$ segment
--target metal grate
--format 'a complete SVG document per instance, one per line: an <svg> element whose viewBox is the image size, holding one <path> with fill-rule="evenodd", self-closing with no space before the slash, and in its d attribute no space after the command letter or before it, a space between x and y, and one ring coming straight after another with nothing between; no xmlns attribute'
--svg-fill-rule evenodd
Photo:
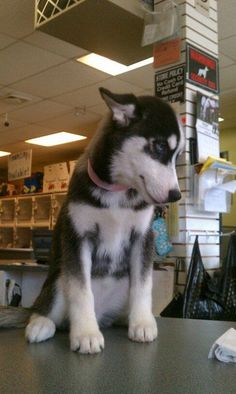
<svg viewBox="0 0 236 394"><path fill-rule="evenodd" d="M52 19L60 14L65 12L70 8L82 1L80 0L35 0L35 27L37 27Z"/></svg>

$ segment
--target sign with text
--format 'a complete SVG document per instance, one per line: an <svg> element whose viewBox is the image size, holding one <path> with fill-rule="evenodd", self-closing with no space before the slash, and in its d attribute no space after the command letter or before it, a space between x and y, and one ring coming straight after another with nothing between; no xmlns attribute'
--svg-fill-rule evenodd
<svg viewBox="0 0 236 394"><path fill-rule="evenodd" d="M8 159L8 180L11 181L19 179L22 179L31 176L32 156L32 150L26 150L28 151L24 151L16 153L10 155Z"/></svg>
<svg viewBox="0 0 236 394"><path fill-rule="evenodd" d="M213 93L219 93L219 69L218 60L212 56L201 50L187 43L187 65L186 80L191 83Z"/></svg>
<svg viewBox="0 0 236 394"><path fill-rule="evenodd" d="M153 55L154 59L153 66L155 68L161 67L166 65L175 63L179 61L180 61L181 51L181 42L180 38L175 38L163 42L154 44L153 51Z"/></svg>
<svg viewBox="0 0 236 394"><path fill-rule="evenodd" d="M173 103L175 102L179 102L183 103L185 98L184 92L185 76L185 66L183 64L155 73L155 95L161 98L166 101Z"/></svg>

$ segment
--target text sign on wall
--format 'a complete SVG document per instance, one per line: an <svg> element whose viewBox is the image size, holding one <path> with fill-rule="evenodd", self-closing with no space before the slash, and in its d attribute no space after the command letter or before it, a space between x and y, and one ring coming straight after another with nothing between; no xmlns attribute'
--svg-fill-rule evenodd
<svg viewBox="0 0 236 394"><path fill-rule="evenodd" d="M32 156L32 150L26 150L28 151L24 151L16 153L15 153L9 156L8 161L8 180L10 181L14 180L21 179L31 176Z"/></svg>
<svg viewBox="0 0 236 394"><path fill-rule="evenodd" d="M164 71L157 72L155 75L155 95L167 101L172 103L177 102L184 102L184 93L185 73L185 69L184 65L180 65L167 69Z"/></svg>
<svg viewBox="0 0 236 394"><path fill-rule="evenodd" d="M219 93L219 69L218 60L212 56L207 54L207 53L196 48L189 44L187 44L187 65L186 80L191 83L202 88L214 93Z"/></svg>

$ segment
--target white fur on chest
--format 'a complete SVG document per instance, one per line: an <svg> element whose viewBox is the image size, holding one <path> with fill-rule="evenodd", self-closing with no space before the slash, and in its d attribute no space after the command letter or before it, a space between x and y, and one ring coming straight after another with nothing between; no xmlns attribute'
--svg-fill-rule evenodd
<svg viewBox="0 0 236 394"><path fill-rule="evenodd" d="M95 231L98 224L99 228L99 238L100 242L99 247L99 253L103 254L106 253L114 257L121 253L121 248L125 247L129 241L132 230L143 235L148 230L153 212L153 207L150 206L145 209L138 211L126 208L118 209L120 208L95 208L87 205L75 203L70 203L69 208L69 213L78 235L82 236L89 231Z"/></svg>
<svg viewBox="0 0 236 394"><path fill-rule="evenodd" d="M108 318L110 313L113 318L127 313L128 306L129 292L129 281L128 277L126 277L118 280L113 278L93 279L92 282L92 289L94 297L95 314L98 321L101 321L104 317L105 314Z"/></svg>

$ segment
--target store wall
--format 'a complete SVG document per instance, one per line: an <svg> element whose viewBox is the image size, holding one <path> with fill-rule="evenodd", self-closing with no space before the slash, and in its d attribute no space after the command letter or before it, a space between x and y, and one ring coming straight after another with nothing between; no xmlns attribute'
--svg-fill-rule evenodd
<svg viewBox="0 0 236 394"><path fill-rule="evenodd" d="M236 129L226 129L221 132L221 138L220 145L221 151L228 151L229 153L229 160L233 162L234 163L236 163L236 139L235 135L236 133ZM222 215L222 222L223 226L236 227L236 195L234 195L233 198L233 205L231 210L230 213Z"/></svg>

